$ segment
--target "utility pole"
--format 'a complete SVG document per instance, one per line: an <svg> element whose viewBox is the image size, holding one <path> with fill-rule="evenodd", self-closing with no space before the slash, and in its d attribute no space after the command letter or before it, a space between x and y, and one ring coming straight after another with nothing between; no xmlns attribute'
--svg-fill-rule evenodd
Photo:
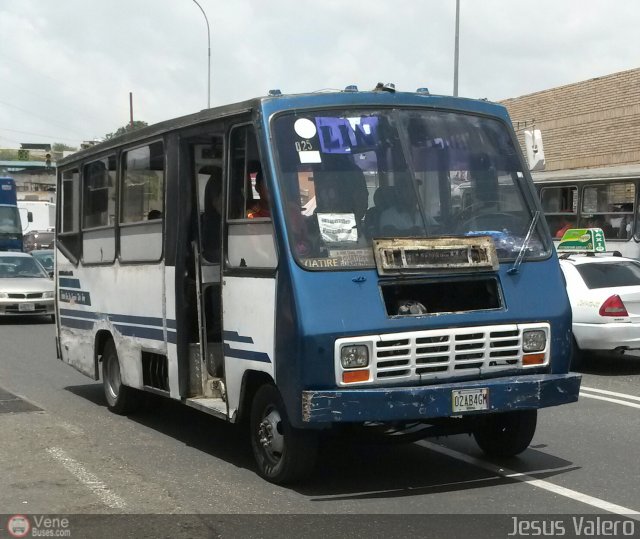
<svg viewBox="0 0 640 539"><path fill-rule="evenodd" d="M458 74L459 52L459 27L460 5L460 0L456 0L456 8L455 31L455 41L454 64L454 80L453 95L458 97Z"/></svg>
<svg viewBox="0 0 640 539"><path fill-rule="evenodd" d="M133 113L133 101L132 92L129 92L130 115L130 127L132 130L134 126Z"/></svg>
<svg viewBox="0 0 640 539"><path fill-rule="evenodd" d="M207 98L207 108L210 108L210 98L211 68L211 58L210 35L210 31L208 19L204 10L201 6L197 1L198 0L193 0L194 2L199 8L204 16L207 28L208 50L208 75Z"/></svg>

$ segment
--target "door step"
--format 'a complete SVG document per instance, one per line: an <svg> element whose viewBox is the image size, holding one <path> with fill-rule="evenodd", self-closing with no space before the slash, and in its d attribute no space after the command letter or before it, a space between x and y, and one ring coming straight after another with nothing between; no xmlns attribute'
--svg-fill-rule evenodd
<svg viewBox="0 0 640 539"><path fill-rule="evenodd" d="M222 398L205 398L201 397L199 398L188 398L184 400L185 404L196 409L223 419L227 419L227 404Z"/></svg>

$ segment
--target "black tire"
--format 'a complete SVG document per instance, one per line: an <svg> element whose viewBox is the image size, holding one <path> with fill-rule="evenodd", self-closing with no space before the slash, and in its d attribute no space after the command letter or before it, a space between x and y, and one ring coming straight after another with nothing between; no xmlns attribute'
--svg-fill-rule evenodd
<svg viewBox="0 0 640 539"><path fill-rule="evenodd" d="M480 417L473 433L476 442L487 456L496 457L511 457L523 452L529 445L535 433L537 421L537 410L522 410L520 411L490 414Z"/></svg>
<svg viewBox="0 0 640 539"><path fill-rule="evenodd" d="M103 387L105 396L109 410L120 415L127 415L136 411L140 404L140 394L134 389L126 386L122 384L119 361L114 342L110 339L106 344L102 356L102 371Z"/></svg>
<svg viewBox="0 0 640 539"><path fill-rule="evenodd" d="M270 482L278 484L285 484L299 481L311 474L316 463L318 440L316 432L294 429L289 422L283 402L279 392L275 386L268 384L260 387L257 391L251 404L250 429L251 445L257 465L259 475Z"/></svg>

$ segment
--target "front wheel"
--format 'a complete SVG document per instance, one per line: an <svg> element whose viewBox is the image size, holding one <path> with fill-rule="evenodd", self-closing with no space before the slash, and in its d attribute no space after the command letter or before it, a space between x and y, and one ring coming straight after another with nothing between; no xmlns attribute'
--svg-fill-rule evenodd
<svg viewBox="0 0 640 539"><path fill-rule="evenodd" d="M268 481L278 484L291 483L302 479L311 473L315 465L318 441L316 433L293 428L289 422L283 402L279 392L275 386L268 384L259 388L253 399L251 408L250 427L251 443L259 474Z"/></svg>
<svg viewBox="0 0 640 539"><path fill-rule="evenodd" d="M114 342L111 340L106 343L102 357L102 372L104 393L109 410L120 415L126 415L132 413L139 407L140 399L139 393L134 389L126 386L122 384L119 360Z"/></svg>
<svg viewBox="0 0 640 539"><path fill-rule="evenodd" d="M523 452L529 445L535 433L537 422L537 410L522 410L518 411L492 414L480 417L473 434L477 443L486 455L493 457L511 457Z"/></svg>

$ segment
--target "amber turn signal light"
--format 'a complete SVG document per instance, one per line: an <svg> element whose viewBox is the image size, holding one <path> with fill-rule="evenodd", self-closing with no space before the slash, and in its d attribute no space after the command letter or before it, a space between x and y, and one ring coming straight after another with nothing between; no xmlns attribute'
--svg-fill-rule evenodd
<svg viewBox="0 0 640 539"><path fill-rule="evenodd" d="M545 357L545 353L540 353L536 354L525 354L523 357L523 366L535 365L539 365L544 363Z"/></svg>
<svg viewBox="0 0 640 539"><path fill-rule="evenodd" d="M345 371L342 375L342 379L343 383L365 382L369 380L369 370L365 369L366 370Z"/></svg>

